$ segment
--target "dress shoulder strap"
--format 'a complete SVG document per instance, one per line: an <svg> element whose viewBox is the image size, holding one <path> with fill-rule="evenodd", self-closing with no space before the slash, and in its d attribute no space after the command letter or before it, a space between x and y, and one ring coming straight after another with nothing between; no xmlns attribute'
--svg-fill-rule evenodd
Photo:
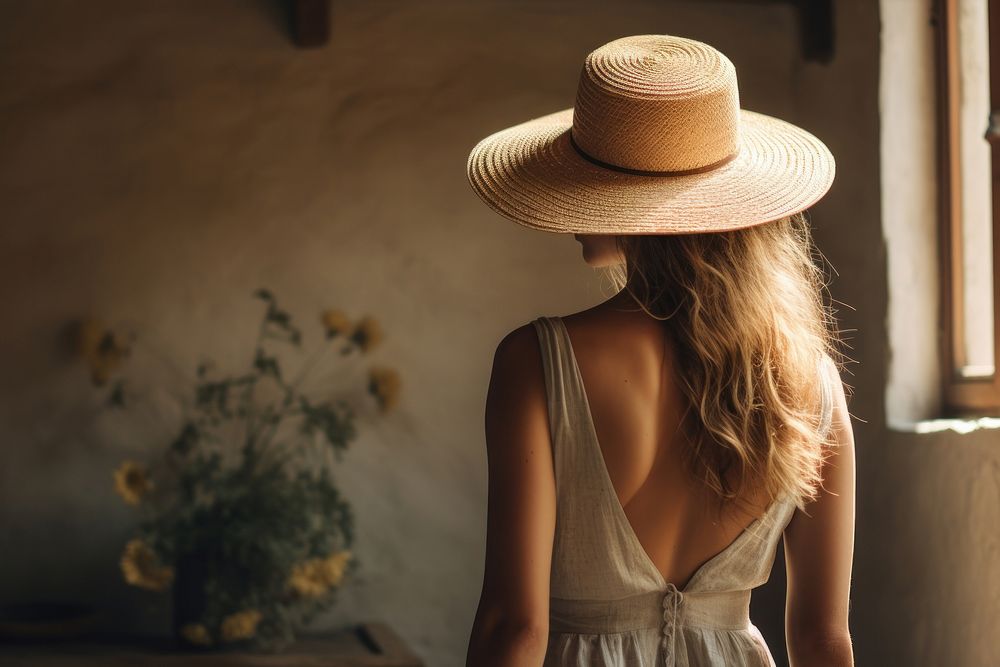
<svg viewBox="0 0 1000 667"><path fill-rule="evenodd" d="M604 600L623 598L655 589L662 584L662 577L649 560L628 523L606 469L589 408L588 399L569 335L561 317L542 317L533 321L538 334L546 385L557 503L550 591L554 598Z"/></svg>
<svg viewBox="0 0 1000 667"><path fill-rule="evenodd" d="M563 378L565 371L564 365L559 358L559 345L555 329L549 318L539 317L532 322L535 328L538 340L545 381L548 412L551 429L554 435L555 419L558 413L558 409L564 401L562 394Z"/></svg>
<svg viewBox="0 0 1000 667"><path fill-rule="evenodd" d="M548 415L557 486L564 471L572 470L575 477L587 474L597 474L593 469L593 462L587 459L588 450L579 445L592 435L587 430L590 423L589 407L565 326L559 317L541 317L533 320L538 337L546 387Z"/></svg>

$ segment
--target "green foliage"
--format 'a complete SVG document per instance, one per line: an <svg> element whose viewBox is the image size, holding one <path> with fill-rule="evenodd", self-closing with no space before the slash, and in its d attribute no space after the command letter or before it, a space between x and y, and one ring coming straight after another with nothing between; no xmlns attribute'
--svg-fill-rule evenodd
<svg viewBox="0 0 1000 667"><path fill-rule="evenodd" d="M353 421L353 415L348 405L342 402L335 405L330 403L313 404L303 395L298 398L303 417L300 428L304 435L311 436L315 433L321 433L339 460L342 452L356 436L356 432Z"/></svg>
<svg viewBox="0 0 1000 667"><path fill-rule="evenodd" d="M338 461L357 435L354 412L345 401L313 400L299 390L300 379L290 382L283 373L280 356L265 348L267 339L301 348L301 333L270 291L259 288L253 295L266 303L248 373L212 378L210 363L197 365L192 410L165 451L162 465L152 467L155 493L144 502L139 533L164 563L175 565L175 594L204 598L190 622L203 624L216 642L225 617L251 608L262 612L255 639L261 646L289 642L297 629L335 601L337 585L331 586L326 594L313 597L295 591L289 584L294 567L313 559L321 559L349 549L354 542L354 515L335 484L328 454ZM258 399L256 390L264 382L276 383L281 398L270 403ZM360 566L352 557L344 573L345 578ZM235 430L244 434L234 448L230 435ZM292 434L279 440L282 429Z"/></svg>

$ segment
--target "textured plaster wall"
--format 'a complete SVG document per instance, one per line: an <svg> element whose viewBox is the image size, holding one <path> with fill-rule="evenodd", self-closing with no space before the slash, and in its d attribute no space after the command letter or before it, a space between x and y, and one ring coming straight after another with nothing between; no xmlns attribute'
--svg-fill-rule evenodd
<svg viewBox="0 0 1000 667"><path fill-rule="evenodd" d="M988 429L962 434L950 430L916 433L935 425L927 421L939 416L937 326L937 203L934 135L934 40L930 0L882 0L880 110L881 120L882 225L888 249L887 268L888 285L886 431L875 444L866 470L867 508L861 524L873 551L862 565L865 584L858 583L856 625L879 626L886 637L899 637L899 641L874 641L865 653L874 664L954 665L985 666L1000 662L1000 485L1000 432Z"/></svg>
<svg viewBox="0 0 1000 667"><path fill-rule="evenodd" d="M297 50L289 44L276 2L26 2L0 1L0 298L7 314L0 343L5 363L0 382L0 600L61 597L88 600L108 610L106 625L151 631L163 626L163 609L119 581L116 559L134 517L110 490L110 470L122 459L162 443L173 412L165 389L206 353L224 365L244 363L259 309L248 293L262 284L272 288L307 329L306 345L319 343L314 314L330 305L380 317L389 336L377 357L400 367L406 384L402 404L391 418L366 425L338 477L357 512L363 578L350 583L324 626L378 617L390 623L431 665L461 665L481 584L486 492L482 410L493 347L506 331L540 314L568 313L602 299L599 280L581 263L572 239L525 230L492 215L465 185L465 157L475 141L494 130L571 105L582 57L595 46L628 33L665 32L700 38L727 52L738 68L743 106L800 122L828 142L838 159L838 182L812 216L819 245L840 273L832 287L851 338L859 449L859 523L853 622L859 664L985 665L998 619L996 542L985 529L997 525L997 453L990 437L889 435L883 408L888 363L886 257L880 220L878 95L879 19L875 2L837 2L837 57L829 66L801 62L794 12L778 3L674 2L334 2L331 42L320 50ZM147 346L142 367L155 385L153 409L122 425L101 412L80 368L61 351L59 333L70 319L89 312L135 327ZM755 598L754 616L781 660L781 570Z"/></svg>
<svg viewBox="0 0 1000 667"><path fill-rule="evenodd" d="M788 112L788 72L795 52L791 13L783 8L734 7L731 21L692 6L657 3L335 2L330 43L319 51L293 48L275 2L104 2L0 3L0 193L3 241L0 245L0 299L5 306L0 465L0 525L4 532L0 592L3 599L72 598L89 600L108 610L107 626L146 630L163 628L163 608L120 582L116 561L135 515L112 493L110 472L120 459L163 444L176 413L167 391L206 353L230 369L246 362L261 306L248 296L259 285L271 287L306 328L306 345L319 343L315 312L328 305L380 317L388 336L377 357L400 367L406 387L399 412L364 429L338 479L356 509L363 577L346 587L326 626L377 617L389 622L432 666L461 664L479 595L485 534L486 475L482 413L493 348L505 332L540 314L566 313L599 301L600 282L582 263L572 238L531 232L495 217L472 193L465 180L465 158L477 139L512 123L572 105L579 68L586 52L615 37L640 32L678 32L719 44L740 64L751 106L775 113ZM144 346L140 366L155 389L153 407L122 424L101 412L81 370L60 349L59 335L68 320L90 312L137 329ZM766 58L754 57L764 43L772 46Z"/></svg>
<svg viewBox="0 0 1000 667"><path fill-rule="evenodd" d="M889 375L886 396L887 422L899 425L936 417L940 412L938 334L938 219L936 181L936 80L934 31L928 20L931 0L882 0L881 71L879 102L882 121L880 141L883 228L886 241L889 290L892 296L888 305L887 324L890 343Z"/></svg>

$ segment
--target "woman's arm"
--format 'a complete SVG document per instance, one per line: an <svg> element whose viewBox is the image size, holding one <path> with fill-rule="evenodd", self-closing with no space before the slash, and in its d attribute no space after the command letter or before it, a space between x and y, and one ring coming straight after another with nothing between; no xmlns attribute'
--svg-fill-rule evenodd
<svg viewBox="0 0 1000 667"><path fill-rule="evenodd" d="M508 334L497 347L487 399L485 423L489 481L488 485L487 537L484 582L468 650L467 667L541 666L547 648L550 574L556 508L554 470L551 449L545 383L537 337L532 324L528 324Z"/></svg>
<svg viewBox="0 0 1000 667"><path fill-rule="evenodd" d="M787 581L786 618L786 639L791 667L841 667L854 665L848 617L855 525L855 470L854 439L842 383L837 375L833 393L834 401L831 454L824 466L823 486L817 499L806 507L807 514L797 509L784 534ZM836 372L831 364L831 375Z"/></svg>

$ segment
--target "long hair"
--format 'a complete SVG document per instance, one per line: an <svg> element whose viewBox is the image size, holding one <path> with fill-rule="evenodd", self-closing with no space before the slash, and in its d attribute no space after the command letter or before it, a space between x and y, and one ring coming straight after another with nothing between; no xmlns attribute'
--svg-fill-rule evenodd
<svg viewBox="0 0 1000 667"><path fill-rule="evenodd" d="M674 235L620 235L616 242L626 261L610 271L617 288L628 290L643 310L662 321L675 349L677 379L687 403L681 426L686 438L685 459L694 475L706 483L722 507L742 498L747 489L762 490L770 500L786 495L802 508L822 487L821 469L827 450L820 428L820 374L831 358L840 368L839 344L833 314L823 297L826 285L805 215L798 213L779 220L733 231Z"/></svg>

